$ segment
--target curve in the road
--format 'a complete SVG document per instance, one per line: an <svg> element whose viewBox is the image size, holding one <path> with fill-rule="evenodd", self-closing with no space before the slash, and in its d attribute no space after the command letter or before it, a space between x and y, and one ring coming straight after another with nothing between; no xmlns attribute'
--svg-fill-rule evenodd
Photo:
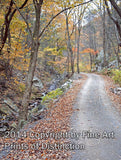
<svg viewBox="0 0 121 160"><path fill-rule="evenodd" d="M94 74L87 74L88 78L85 84L79 94L78 93L77 101L74 107L75 110L71 118L71 129L75 131L76 133L80 133L80 136L78 140L72 139L71 138L72 143L80 144L84 144L86 149L82 150L76 150L74 154L74 151L71 156L71 160L121 160L121 118L113 106L108 97L105 91L103 79L98 75Z"/></svg>

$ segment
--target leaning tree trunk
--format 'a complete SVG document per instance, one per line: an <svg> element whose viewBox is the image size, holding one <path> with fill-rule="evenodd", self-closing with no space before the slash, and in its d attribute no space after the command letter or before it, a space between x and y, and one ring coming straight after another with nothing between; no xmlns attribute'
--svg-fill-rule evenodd
<svg viewBox="0 0 121 160"><path fill-rule="evenodd" d="M35 42L32 48L31 53L31 58L29 68L28 74L26 82L26 88L23 96L22 103L22 110L20 110L20 119L27 120L28 106L29 101L31 93L32 85L33 78L35 70L37 58L38 48L39 46L37 42Z"/></svg>
<svg viewBox="0 0 121 160"><path fill-rule="evenodd" d="M37 57L38 53L39 45L40 45L39 43L39 39L40 23L40 18L41 8L43 1L40 0L40 3L36 3L35 1L35 8L36 18L34 30L33 35L33 37L31 51L31 56L30 60L29 69L26 81L26 86L22 101L22 109L20 110L19 117L19 126L17 127L21 128L23 124L22 125L23 121L27 120L28 112L28 107L30 96L31 96L32 84L33 79L36 66Z"/></svg>

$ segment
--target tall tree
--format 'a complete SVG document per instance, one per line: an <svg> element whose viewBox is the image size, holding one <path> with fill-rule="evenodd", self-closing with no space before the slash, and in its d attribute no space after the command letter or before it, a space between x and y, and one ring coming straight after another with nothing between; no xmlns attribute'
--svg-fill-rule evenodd
<svg viewBox="0 0 121 160"><path fill-rule="evenodd" d="M104 63L103 62L104 68L107 64L106 63L106 16L105 5L104 0L103 1L103 51L104 55L103 59Z"/></svg>
<svg viewBox="0 0 121 160"><path fill-rule="evenodd" d="M87 7L86 6L84 7L82 6L77 8L77 12L78 18L77 17L78 22L77 25L78 23L77 28L78 32L77 45L77 73L80 73L79 65L80 59L80 39L82 26L82 22L84 14L85 11Z"/></svg>
<svg viewBox="0 0 121 160"><path fill-rule="evenodd" d="M68 52L70 53L71 61L71 69L73 75L74 72L74 53L73 53L71 41L69 29L69 15L66 10L65 14L66 20L66 26L67 40L67 44Z"/></svg>

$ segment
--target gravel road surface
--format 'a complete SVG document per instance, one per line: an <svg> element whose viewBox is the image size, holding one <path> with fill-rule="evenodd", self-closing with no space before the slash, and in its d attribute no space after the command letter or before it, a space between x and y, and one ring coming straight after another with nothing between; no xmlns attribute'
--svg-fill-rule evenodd
<svg viewBox="0 0 121 160"><path fill-rule="evenodd" d="M85 147L85 149L81 148L81 147L75 151L72 154L71 160L121 160L121 118L118 113L113 106L106 93L104 87L104 81L99 75L93 74L85 74L89 77L78 95L76 104L75 104L74 108L74 112L71 118L71 130L77 135L72 138L71 139L72 143L75 143L76 145L80 144Z"/></svg>

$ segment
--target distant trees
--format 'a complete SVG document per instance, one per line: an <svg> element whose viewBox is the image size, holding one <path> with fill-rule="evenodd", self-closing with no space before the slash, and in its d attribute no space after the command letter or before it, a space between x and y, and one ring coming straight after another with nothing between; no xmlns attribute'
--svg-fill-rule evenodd
<svg viewBox="0 0 121 160"><path fill-rule="evenodd" d="M85 6L80 8L78 6L77 11L77 73L80 73L80 69L79 65L80 59L80 40L81 36L82 24L85 11L87 7Z"/></svg>
<svg viewBox="0 0 121 160"><path fill-rule="evenodd" d="M119 66L121 61L120 60L119 53L121 45L121 9L114 0L110 0L110 2L113 8L114 8L117 15L115 17L114 12L113 10L111 14L111 10L108 4L107 0L105 0L105 4L107 9L107 12L109 16L114 23L116 27L115 33L116 31L116 36L118 43L118 47L117 52L115 49L115 51L117 58L117 59Z"/></svg>
<svg viewBox="0 0 121 160"><path fill-rule="evenodd" d="M86 12L86 20L89 22L83 28L83 37L86 33L87 34L86 41L83 39L83 44L85 45L85 49L89 47L95 50L99 50L100 53L100 50L102 55L103 53L103 62L101 62L101 66L104 67L108 67L108 66L112 60L116 60L118 64L119 68L120 66L121 61L120 58L120 43L121 37L120 39L121 27L121 21L120 14L121 4L118 0L117 2L112 0L113 1L104 0L100 0L102 1L94 1L93 3L97 8L94 9L90 7L89 10L89 12ZM99 60L97 60L96 56L92 56L93 62L93 64L97 64L100 63Z"/></svg>

